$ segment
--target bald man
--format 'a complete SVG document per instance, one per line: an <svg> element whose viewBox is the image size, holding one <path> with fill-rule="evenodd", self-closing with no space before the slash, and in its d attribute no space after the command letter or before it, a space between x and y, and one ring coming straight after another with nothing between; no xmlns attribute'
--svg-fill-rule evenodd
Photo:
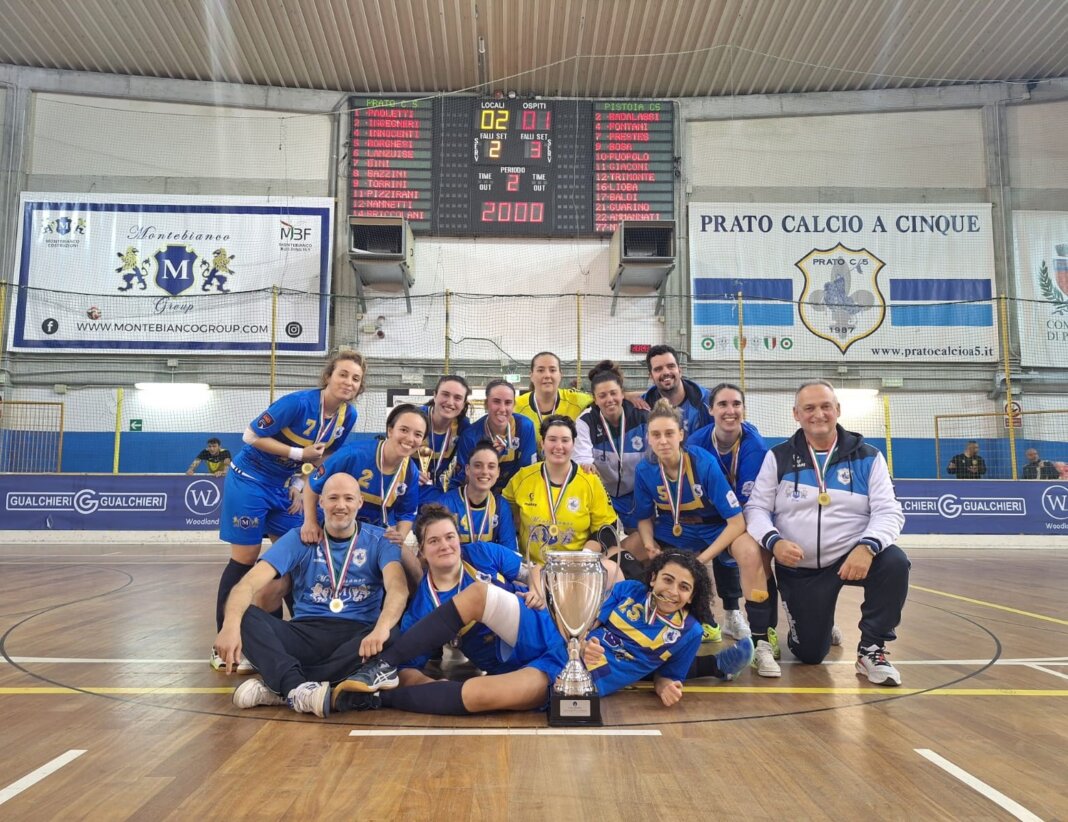
<svg viewBox="0 0 1068 822"><path fill-rule="evenodd" d="M325 516L323 539L317 544L303 544L297 527L277 541L234 588L227 600L223 625L214 647L227 664L227 672L234 670L242 652L263 676L244 681L233 693L233 702L238 708L287 705L295 711L324 717L332 710L331 685L355 673L363 659L373 657L385 647L400 620L407 601L408 589L398 546L386 539L381 528L355 520L362 503L360 487L352 476L338 472L325 483L320 500ZM285 623L251 603L275 581L289 575L294 600L293 619ZM345 701L333 703L333 710L345 710Z"/></svg>

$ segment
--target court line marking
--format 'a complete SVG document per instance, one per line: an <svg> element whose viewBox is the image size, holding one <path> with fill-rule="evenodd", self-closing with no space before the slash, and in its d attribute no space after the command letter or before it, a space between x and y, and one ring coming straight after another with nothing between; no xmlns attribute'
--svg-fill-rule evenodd
<svg viewBox="0 0 1068 822"><path fill-rule="evenodd" d="M1068 620L1061 619L1018 609L986 601L916 585L910 584L909 588L961 601L1028 617L1061 625L1068 626Z"/></svg>
<svg viewBox="0 0 1068 822"><path fill-rule="evenodd" d="M1068 674L1056 671L1039 664L1030 664L1025 667L1061 678L1068 680Z"/></svg>
<svg viewBox="0 0 1068 822"><path fill-rule="evenodd" d="M1005 810L1019 820L1026 822L1042 822L1042 819L1015 801L943 757L929 749L914 749L914 751Z"/></svg>
<svg viewBox="0 0 1068 822"><path fill-rule="evenodd" d="M662 735L660 730L597 728L574 728L570 729L552 728L476 728L466 729L458 728L442 729L424 728L426 729L354 730L349 732L349 737L390 737L437 736L654 736L658 737Z"/></svg>
<svg viewBox="0 0 1068 822"><path fill-rule="evenodd" d="M75 688L58 686L42 686L40 687L0 687L0 695L47 695L87 693L92 694L158 695L191 694L231 694L235 689L231 687L111 687L79 686Z"/></svg>
<svg viewBox="0 0 1068 822"><path fill-rule="evenodd" d="M87 752L81 749L72 749L57 757L4 788L0 792L0 806L19 794L64 766Z"/></svg>

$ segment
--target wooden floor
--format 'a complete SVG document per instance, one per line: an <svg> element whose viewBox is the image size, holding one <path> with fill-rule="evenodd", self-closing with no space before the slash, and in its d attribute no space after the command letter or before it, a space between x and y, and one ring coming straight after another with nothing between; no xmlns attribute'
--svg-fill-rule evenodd
<svg viewBox="0 0 1068 822"><path fill-rule="evenodd" d="M213 636L214 593L226 549L206 546L4 546L0 548L0 819L602 819L746 818L751 819L1068 819L1068 550L912 550L912 591L892 657L905 679L898 690L872 687L853 673L860 592L846 589L837 609L846 642L820 667L793 665L785 648L782 679L765 681L748 672L732 683L691 682L682 703L668 711L646 690L627 691L605 701L608 736L522 734L546 726L543 714L438 719L389 711L318 719L275 707L238 712L229 701L236 679L211 671L205 659ZM69 751L85 751L32 784L23 779ZM427 729L494 730L495 735L410 735ZM967 773L952 774L917 751L929 751ZM1006 796L1012 813L987 796Z"/></svg>

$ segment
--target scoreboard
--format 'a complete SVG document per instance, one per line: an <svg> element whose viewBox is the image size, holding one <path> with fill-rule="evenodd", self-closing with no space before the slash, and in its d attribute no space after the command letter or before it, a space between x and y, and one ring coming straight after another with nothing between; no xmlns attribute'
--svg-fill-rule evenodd
<svg viewBox="0 0 1068 822"><path fill-rule="evenodd" d="M355 216L407 217L414 233L450 236L592 236L612 233L621 220L661 220L674 218L676 180L673 103L660 100L563 100L501 99L455 96L430 99L351 97L350 213Z"/></svg>

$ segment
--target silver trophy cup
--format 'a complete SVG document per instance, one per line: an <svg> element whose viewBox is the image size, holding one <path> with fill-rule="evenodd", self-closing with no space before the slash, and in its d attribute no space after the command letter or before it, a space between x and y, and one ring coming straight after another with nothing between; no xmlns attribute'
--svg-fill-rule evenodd
<svg viewBox="0 0 1068 822"><path fill-rule="evenodd" d="M549 724L554 726L601 725L599 698L590 675L581 658L581 642L596 619L604 600L608 575L599 554L583 551L548 551L542 574L546 603L568 645L569 661L554 682L550 699Z"/></svg>

